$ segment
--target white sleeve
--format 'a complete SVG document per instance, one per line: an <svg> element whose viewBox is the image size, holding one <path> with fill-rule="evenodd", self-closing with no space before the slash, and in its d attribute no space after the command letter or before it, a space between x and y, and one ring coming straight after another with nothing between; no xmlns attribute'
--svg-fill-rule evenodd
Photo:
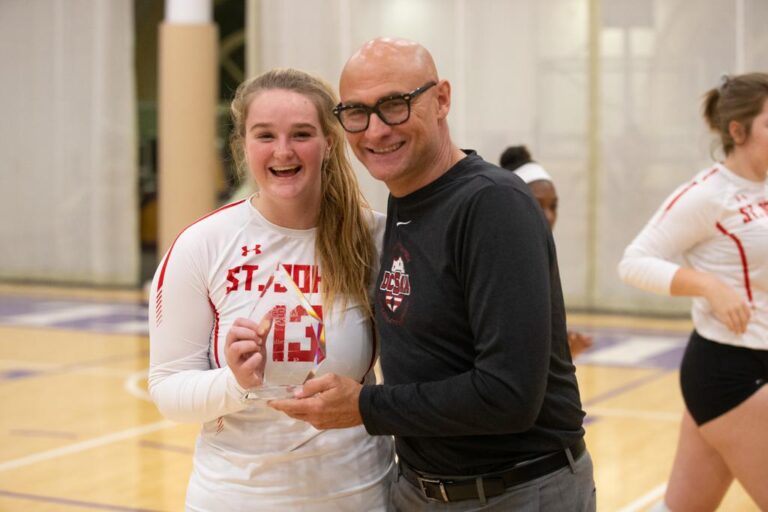
<svg viewBox="0 0 768 512"><path fill-rule="evenodd" d="M721 206L705 187L688 184L678 188L662 205L642 230L626 249L618 266L619 276L626 283L646 291L661 294L669 295L672 280L680 265L672 261L682 256L690 249L700 242L712 236L715 225Z"/></svg>
<svg viewBox="0 0 768 512"><path fill-rule="evenodd" d="M207 422L224 415L242 410L245 406L240 399L244 390L239 386L229 367L212 368L209 357L211 333L216 321L209 299L202 257L194 257L203 252L202 243L187 238L182 235L162 260L154 277L149 301L150 365L148 383L150 395L161 413L171 420L182 422Z"/></svg>

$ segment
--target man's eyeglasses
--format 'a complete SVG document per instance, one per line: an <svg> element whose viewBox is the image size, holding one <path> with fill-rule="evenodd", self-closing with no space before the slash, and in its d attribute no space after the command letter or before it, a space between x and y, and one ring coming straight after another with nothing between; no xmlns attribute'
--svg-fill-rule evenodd
<svg viewBox="0 0 768 512"><path fill-rule="evenodd" d="M411 102L437 83L435 81L431 81L409 93L393 95L381 98L371 107L361 104L344 105L340 103L333 109L333 113L347 132L354 133L365 131L368 127L371 113L375 113L386 124L391 126L405 123L409 119L411 110Z"/></svg>

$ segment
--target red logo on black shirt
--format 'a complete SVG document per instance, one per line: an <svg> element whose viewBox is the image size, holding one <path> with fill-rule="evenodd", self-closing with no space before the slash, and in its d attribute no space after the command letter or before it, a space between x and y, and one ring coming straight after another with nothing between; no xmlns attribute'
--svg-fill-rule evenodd
<svg viewBox="0 0 768 512"><path fill-rule="evenodd" d="M403 259L399 257L392 262L391 270L385 271L379 289L385 292L385 304L390 311L395 312L401 305L404 298L410 295L411 288L409 275L405 271Z"/></svg>

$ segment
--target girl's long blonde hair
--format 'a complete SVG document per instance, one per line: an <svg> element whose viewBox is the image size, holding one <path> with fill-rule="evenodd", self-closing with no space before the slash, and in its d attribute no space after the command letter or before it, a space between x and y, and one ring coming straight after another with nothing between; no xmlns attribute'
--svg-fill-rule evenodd
<svg viewBox="0 0 768 512"><path fill-rule="evenodd" d="M271 70L240 84L231 103L233 127L230 139L230 146L241 175L246 173L247 167L244 151L245 133L245 121L250 104L254 97L265 90L278 89L296 92L310 99L316 107L323 135L331 140L329 155L323 162L321 173L321 202L315 246L322 272L322 298L327 308L331 308L336 298L340 298L343 308L351 301L360 304L371 314L368 290L372 270L375 263L376 251L371 231L373 224L372 212L363 196L347 154L343 130L334 117L332 111L338 100L331 86L323 80L300 70L287 68Z"/></svg>

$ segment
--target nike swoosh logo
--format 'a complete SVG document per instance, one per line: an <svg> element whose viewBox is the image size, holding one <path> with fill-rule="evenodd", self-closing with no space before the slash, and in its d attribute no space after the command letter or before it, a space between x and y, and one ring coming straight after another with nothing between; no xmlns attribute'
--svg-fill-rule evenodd
<svg viewBox="0 0 768 512"><path fill-rule="evenodd" d="M411 223L412 222L410 219L409 221L403 222L396 222L396 226L407 225Z"/></svg>

